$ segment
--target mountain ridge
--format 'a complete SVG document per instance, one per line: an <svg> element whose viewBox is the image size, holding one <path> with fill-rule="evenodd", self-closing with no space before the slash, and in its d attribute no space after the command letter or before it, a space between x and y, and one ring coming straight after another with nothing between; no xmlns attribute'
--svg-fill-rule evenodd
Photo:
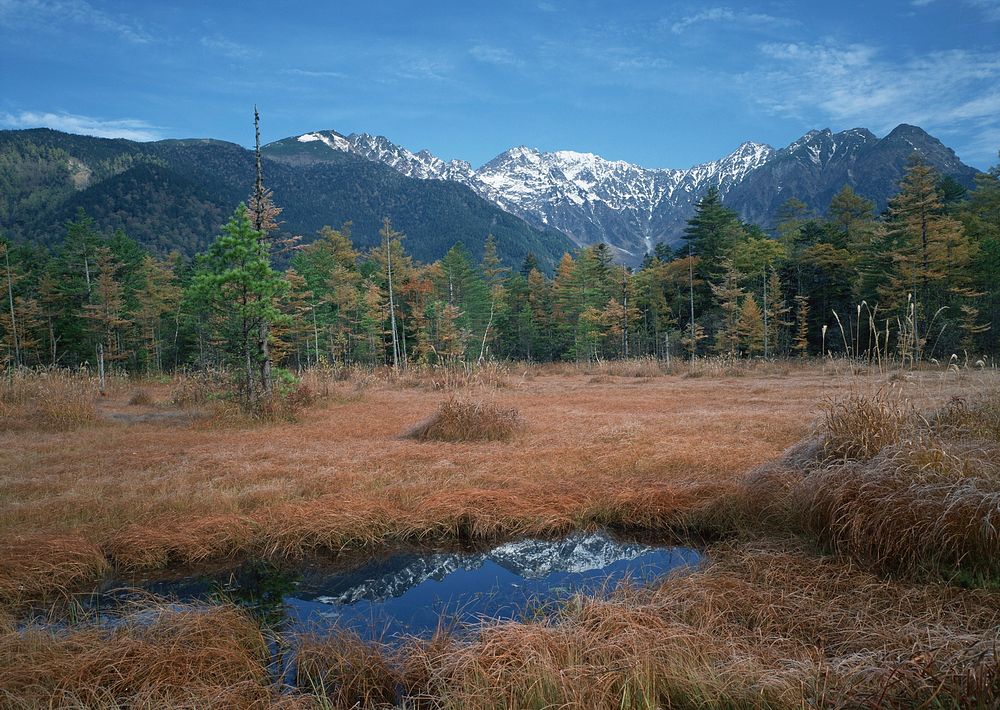
<svg viewBox="0 0 1000 710"><path fill-rule="evenodd" d="M649 168L580 151L543 151L523 145L510 148L477 168L463 160L443 160L426 150L413 152L380 135L317 130L264 145L266 180L283 210L284 230L310 239L319 227L353 221L355 243L363 249L376 243L383 216L408 235L407 250L422 262L436 259L461 240L476 259L481 256L486 234L495 235L502 260L515 267L531 252L550 273L563 252L599 242L607 243L624 263L637 266L658 242L677 243L700 198L713 186L744 221L771 229L789 196L801 200L813 213L823 213L835 193L848 184L883 210L914 153L941 173L970 188L978 171L962 163L952 150L917 126L900 124L881 139L865 128L811 130L782 149L747 140L723 158L686 168ZM8 236L51 243L79 207L92 214L101 230L121 229L162 254L177 249L189 255L205 248L235 205L249 195L254 174L253 153L239 145L209 138L171 139L146 143L72 135L44 128L0 132L0 227Z"/></svg>
<svg viewBox="0 0 1000 710"><path fill-rule="evenodd" d="M163 256L175 249L189 256L206 248L239 202L248 199L255 175L254 152L232 143L210 139L175 139L145 143L68 134L44 128L0 132L0 232L18 240L55 244L78 209L84 209L104 232L120 229ZM457 242L463 242L474 258L480 258L487 235L493 234L502 261L516 267L532 252L544 270L551 271L563 253L574 246L561 232L536 227L482 199L463 185L442 181L431 183L407 177L388 167L353 155L339 154L337 158L313 165L290 165L265 158L265 180L282 212L284 232L301 235L307 243L324 224L337 228L351 220L353 241L360 250L377 244L383 218L391 218L394 228L408 235L407 251L422 262L438 259Z"/></svg>
<svg viewBox="0 0 1000 710"><path fill-rule="evenodd" d="M797 197L815 212L823 212L834 194L847 183L882 209L903 175L910 154L916 153L941 172L970 187L976 170L963 164L951 149L918 127L902 123L881 139L862 126L834 133L828 128L811 130L782 149L747 140L725 157L686 168L648 168L621 160L609 160L592 153L565 150L543 151L522 145L508 149L476 169L463 160L443 161L425 149L415 153L382 136L356 132L346 136L333 130L313 131L265 145L265 152L276 160L304 164L328 160L331 152L347 152L383 164L412 178L458 182L467 186L479 196L537 226L555 227L580 247L602 241L613 247L624 262L636 263L659 242L677 243L697 201L711 186L718 189L727 205L736 210L744 220L773 228L776 214L788 197Z"/></svg>

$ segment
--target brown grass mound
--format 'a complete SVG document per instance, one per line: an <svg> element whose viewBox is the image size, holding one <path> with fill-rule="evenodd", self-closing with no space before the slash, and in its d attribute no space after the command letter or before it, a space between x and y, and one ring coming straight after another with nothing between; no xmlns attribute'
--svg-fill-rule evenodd
<svg viewBox="0 0 1000 710"><path fill-rule="evenodd" d="M217 559L245 551L250 547L254 538L254 528L246 518L231 513L188 519L175 515L162 517L134 524L114 532L103 542L102 547L119 569L126 571L161 568L172 562L188 564L210 559Z"/></svg>
<svg viewBox="0 0 1000 710"><path fill-rule="evenodd" d="M579 506L579 499L572 496L553 496L550 492L476 488L463 490L438 492L421 501L419 507L403 521L407 529L406 535L410 540L425 541L439 539L491 540L531 536L542 536L564 533L576 526L572 511Z"/></svg>
<svg viewBox="0 0 1000 710"><path fill-rule="evenodd" d="M422 441L468 442L473 441L505 441L524 428L524 424L517 409L501 407L498 403L467 400L451 397L442 404L437 412L429 419L417 425L406 433L407 437Z"/></svg>
<svg viewBox="0 0 1000 710"><path fill-rule="evenodd" d="M912 441L886 449L873 459L818 468L805 477L797 494L805 528L839 551L884 568L915 570L922 567L950 567L989 572L1000 569L1000 449L957 452L950 446L935 441Z"/></svg>
<svg viewBox="0 0 1000 710"><path fill-rule="evenodd" d="M301 636L296 645L296 682L298 686L323 698L336 708L359 708L394 707L396 698L396 690L400 677L389 655L377 646L363 641L356 634L346 632L333 636Z"/></svg>
<svg viewBox="0 0 1000 710"><path fill-rule="evenodd" d="M233 607L220 606L209 609L179 608L174 603L169 609L143 607L114 629L86 624L70 632L30 628L23 630L6 629L0 635L0 706L13 707L268 707L272 691L267 679L265 642L254 622Z"/></svg>
<svg viewBox="0 0 1000 710"><path fill-rule="evenodd" d="M81 583L97 579L107 570L108 564L100 549L93 543L81 537L68 535L55 537L36 535L4 541L0 548L0 603L17 604L44 596L50 596L71 591Z"/></svg>
<svg viewBox="0 0 1000 710"><path fill-rule="evenodd" d="M146 406L151 405L155 402L147 389L140 388L133 391L128 400L128 404L132 406Z"/></svg>
<svg viewBox="0 0 1000 710"><path fill-rule="evenodd" d="M742 481L744 507L758 523L809 533L826 546L879 569L912 572L932 570L947 573L959 570L988 576L1000 574L1000 447L992 435L995 412L1000 410L1000 395L991 392L969 401L954 401L928 420L879 393L869 398L854 396L829 405L822 433L825 438L821 454L796 466L790 461L757 470Z"/></svg>
<svg viewBox="0 0 1000 710"><path fill-rule="evenodd" d="M338 551L350 551L384 545L398 517L398 512L380 502L373 502L342 495L266 508L253 518L259 529L258 552L267 558L298 557L315 550Z"/></svg>
<svg viewBox="0 0 1000 710"><path fill-rule="evenodd" d="M906 431L914 426L916 413L899 400L890 397L883 389L872 395L852 395L842 399L826 402L823 425L825 458L833 460L867 460L879 453L884 447L898 443Z"/></svg>
<svg viewBox="0 0 1000 710"><path fill-rule="evenodd" d="M933 423L935 427L957 437L969 437L989 441L1000 442L1000 391L993 391L982 394L977 398L954 397L935 417Z"/></svg>

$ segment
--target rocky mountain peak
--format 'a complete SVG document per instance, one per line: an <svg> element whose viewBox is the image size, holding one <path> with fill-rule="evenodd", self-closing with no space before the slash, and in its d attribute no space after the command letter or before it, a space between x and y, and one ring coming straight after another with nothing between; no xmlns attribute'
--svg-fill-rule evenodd
<svg viewBox="0 0 1000 710"><path fill-rule="evenodd" d="M609 160L593 153L571 150L543 151L523 145L506 150L476 170L463 160L444 161L425 149L415 153L392 143L386 137L355 134L345 137L332 130L306 134L297 138L299 143L321 143L337 151L346 151L387 165L408 176L423 179L449 180L464 184L485 199L539 227L555 227L579 245L607 242L626 263L637 263L658 241L677 242L699 198L711 187L717 187L729 206L738 210L743 218L770 225L770 218L789 196L796 196L817 211L824 211L832 195L847 183L882 206L904 172L907 158L914 150L941 171L969 184L975 171L963 165L952 152L917 126L902 124L881 140L864 127L835 133L829 128L809 131L783 149L752 141L743 142L726 157L685 169L644 167L621 160ZM311 159L323 157L313 151Z"/></svg>

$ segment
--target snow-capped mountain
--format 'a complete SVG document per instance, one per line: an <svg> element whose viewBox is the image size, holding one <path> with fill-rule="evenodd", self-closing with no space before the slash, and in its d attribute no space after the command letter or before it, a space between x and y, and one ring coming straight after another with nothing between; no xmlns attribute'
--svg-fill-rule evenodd
<svg viewBox="0 0 1000 710"><path fill-rule="evenodd" d="M976 171L962 164L952 151L919 128L903 124L881 140L863 127L834 134L828 129L810 132L780 151L762 143L745 142L727 157L686 169L646 168L623 161L612 161L593 154L570 151L545 152L523 146L507 150L478 169L461 160L444 161L425 150L415 153L384 138L363 133L344 136L334 131L319 131L288 138L265 147L270 157L288 162L318 162L333 151L350 153L387 165L410 178L457 181L492 203L538 227L554 227L582 246L603 241L615 249L625 263L636 263L659 242L676 243L699 198L713 185L744 219L769 226L781 205L792 196L818 211L825 210L831 196L848 183L882 208L905 170L907 158L915 152L941 172L969 185Z"/></svg>

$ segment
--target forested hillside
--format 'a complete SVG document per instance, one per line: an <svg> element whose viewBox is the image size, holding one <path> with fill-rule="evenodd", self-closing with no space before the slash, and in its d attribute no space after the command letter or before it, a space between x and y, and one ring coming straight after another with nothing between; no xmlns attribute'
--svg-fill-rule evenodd
<svg viewBox="0 0 1000 710"><path fill-rule="evenodd" d="M997 356L1000 325L1000 167L978 177L975 190L964 192L923 164L913 161L885 216L875 216L874 205L846 186L832 198L825 217L815 217L795 198L787 202L775 236L742 222L714 190L699 201L679 249L661 246L636 271L613 262L610 248L601 244L564 254L551 278L530 254L514 269L503 264L498 239L488 238L481 258L456 242L436 261L415 259L415 241L386 219L376 244L357 239L352 227L322 227L312 244L289 251L250 227L245 209L238 210L206 254L194 260L178 255L165 260L122 231L110 233L82 209L50 245L4 241L2 252L6 297L0 320L4 358L8 364L75 366L95 360L95 352L128 369L161 371L182 365L228 365L256 328L233 322L239 312L271 321L272 353L289 368L322 362L367 365L475 361L486 357L541 360L588 360L639 356L682 357L715 353L739 358L836 353L869 360L975 360ZM99 184L144 199L128 182L144 170L146 185L168 184L162 167L143 163ZM163 213L184 222L186 204L177 200ZM272 267L278 258L289 266L283 273ZM436 226L430 212L415 216Z"/></svg>
<svg viewBox="0 0 1000 710"><path fill-rule="evenodd" d="M145 143L71 135L45 129L0 132L0 230L14 240L55 245L78 208L86 211L101 231L121 230L162 257L175 249L188 256L206 248L239 201L249 196L254 176L253 153L237 145L211 140L174 140ZM356 243L364 248L375 243L383 219L387 217L408 236L408 247L416 257L429 261L441 257L456 241L463 241L474 255L481 256L487 234L494 234L500 258L510 264L519 263L529 253L534 253L543 269L551 269L571 243L558 231L537 229L477 197L467 188L458 184L412 180L386 167L346 154L336 161L303 169L265 160L266 179L284 210L281 232L311 241L321 226L352 221Z"/></svg>

